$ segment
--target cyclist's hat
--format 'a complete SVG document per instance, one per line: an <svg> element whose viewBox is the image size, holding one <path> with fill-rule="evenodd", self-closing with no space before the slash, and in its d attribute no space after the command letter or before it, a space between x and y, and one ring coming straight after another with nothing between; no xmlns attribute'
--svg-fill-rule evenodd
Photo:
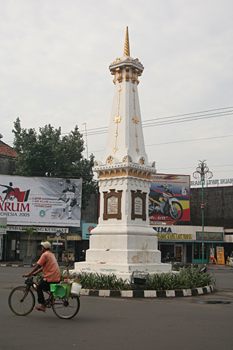
<svg viewBox="0 0 233 350"><path fill-rule="evenodd" d="M50 249L51 248L51 244L47 241L45 242L41 242L41 245L46 249Z"/></svg>

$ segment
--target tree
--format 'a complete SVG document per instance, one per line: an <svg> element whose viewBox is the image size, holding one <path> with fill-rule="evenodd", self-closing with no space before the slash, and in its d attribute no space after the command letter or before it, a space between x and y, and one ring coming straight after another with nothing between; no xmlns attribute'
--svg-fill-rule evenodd
<svg viewBox="0 0 233 350"><path fill-rule="evenodd" d="M92 168L94 164L94 157L92 153L88 159L83 158L84 142L82 135L78 130L77 125L68 135L62 136L61 133L61 128L55 129L49 124L43 127L39 128L39 134L36 133L35 129L25 129L21 127L21 123L18 117L14 123L14 128L12 131L14 134L14 148L18 155L16 159L16 170L15 175L38 177L50 176L48 177L71 178L82 179L82 208L85 209L91 194L97 192L97 183L93 179L93 173Z"/></svg>
<svg viewBox="0 0 233 350"><path fill-rule="evenodd" d="M28 258L33 256L30 253L30 238L33 234L37 234L38 233L36 229L33 227L26 227L22 229L22 232L26 233L27 234L28 234L27 250L27 252L26 257Z"/></svg>

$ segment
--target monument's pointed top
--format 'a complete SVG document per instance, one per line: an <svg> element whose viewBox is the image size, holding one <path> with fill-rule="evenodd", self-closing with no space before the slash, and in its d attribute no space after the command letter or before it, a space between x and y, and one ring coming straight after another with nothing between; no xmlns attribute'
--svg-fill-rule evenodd
<svg viewBox="0 0 233 350"><path fill-rule="evenodd" d="M130 56L130 52L129 39L128 31L128 27L127 25L126 30L125 42L124 47L124 52L123 56Z"/></svg>

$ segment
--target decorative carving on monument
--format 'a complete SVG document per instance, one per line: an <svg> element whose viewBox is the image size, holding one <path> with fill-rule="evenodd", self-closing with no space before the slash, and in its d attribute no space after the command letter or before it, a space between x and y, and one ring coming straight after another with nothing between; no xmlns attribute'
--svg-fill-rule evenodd
<svg viewBox="0 0 233 350"><path fill-rule="evenodd" d="M119 116L120 102L120 94L122 90L120 85L119 87L118 90L118 100L117 115L114 119L114 123L116 124L115 139L115 143L114 150L113 148L114 154L115 154L117 150L117 145L118 129L118 125L121 121L121 117Z"/></svg>
<svg viewBox="0 0 233 350"><path fill-rule="evenodd" d="M131 162L132 162L132 157L130 155L126 155L123 159L122 162L128 162L126 161Z"/></svg>
<svg viewBox="0 0 233 350"><path fill-rule="evenodd" d="M110 65L110 66L115 64L118 63L125 62L126 64L128 60L128 62L133 62L141 66L142 68L143 66L141 62L140 62L138 58L134 59L133 59L129 57L125 56L126 57L119 58L117 57Z"/></svg>
<svg viewBox="0 0 233 350"><path fill-rule="evenodd" d="M143 73L136 68L133 68L132 71L132 79L131 77L133 85L136 81L138 86L139 83L138 76L141 76L142 74Z"/></svg>
<svg viewBox="0 0 233 350"><path fill-rule="evenodd" d="M116 67L116 71L118 74L117 79L120 84L122 81L122 70L119 66L117 69Z"/></svg>
<svg viewBox="0 0 233 350"><path fill-rule="evenodd" d="M132 76L131 80L134 85L135 81L137 81L136 75L136 71L134 67L132 70Z"/></svg>
<svg viewBox="0 0 233 350"><path fill-rule="evenodd" d="M127 83L131 78L131 80L134 85L136 81L137 82L137 86L140 82L138 79L138 77L142 75L142 73L139 69L135 68L132 68L132 74L130 77L130 71L131 67L129 66L125 66L125 76L122 75L122 69L121 71L117 71L118 68L110 68L110 71L112 75L114 75L113 83L115 84L117 80L120 83L125 79ZM118 77L117 75L118 72Z"/></svg>
<svg viewBox="0 0 233 350"><path fill-rule="evenodd" d="M138 138L137 129L137 125L139 122L139 121L136 115L136 111L135 98L135 92L134 85L132 90L133 92L134 111L134 115L132 119L132 120L135 125L135 129L136 145L136 150L137 154L139 152L138 145Z"/></svg>
<svg viewBox="0 0 233 350"><path fill-rule="evenodd" d="M130 68L131 67L127 66L124 68L126 69L125 76L125 80L128 82L130 78Z"/></svg>
<svg viewBox="0 0 233 350"><path fill-rule="evenodd" d="M147 194L148 193L144 192L143 193L139 190L135 191L131 191L131 204L132 202L131 209L131 219L134 220L137 218L141 218L144 221L146 221L146 200Z"/></svg>
<svg viewBox="0 0 233 350"><path fill-rule="evenodd" d="M110 70L111 74L114 75L113 83L115 84L117 80L116 75L116 71L117 70L114 69Z"/></svg>
<svg viewBox="0 0 233 350"><path fill-rule="evenodd" d="M142 156L139 160L139 162L141 165L145 165L145 158L143 157Z"/></svg>
<svg viewBox="0 0 233 350"><path fill-rule="evenodd" d="M101 170L99 173L99 179L103 179L117 177L117 178L122 177L124 177L128 174L127 173L126 169L122 168L117 168L115 169Z"/></svg>
<svg viewBox="0 0 233 350"><path fill-rule="evenodd" d="M111 156L110 155L107 159L107 163L112 164L114 160L115 159Z"/></svg>
<svg viewBox="0 0 233 350"><path fill-rule="evenodd" d="M121 204L122 192L121 190L116 192L115 189L111 189L110 192L103 192L104 198L104 207L103 220L107 220L112 218L116 218L117 220L121 220Z"/></svg>

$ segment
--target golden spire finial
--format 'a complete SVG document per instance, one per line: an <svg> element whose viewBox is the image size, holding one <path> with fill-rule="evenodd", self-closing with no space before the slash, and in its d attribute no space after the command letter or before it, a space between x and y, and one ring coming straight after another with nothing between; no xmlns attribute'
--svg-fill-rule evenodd
<svg viewBox="0 0 233 350"><path fill-rule="evenodd" d="M126 30L125 42L124 47L124 52L123 56L130 56L130 52L129 39L128 31L128 27L127 25Z"/></svg>

